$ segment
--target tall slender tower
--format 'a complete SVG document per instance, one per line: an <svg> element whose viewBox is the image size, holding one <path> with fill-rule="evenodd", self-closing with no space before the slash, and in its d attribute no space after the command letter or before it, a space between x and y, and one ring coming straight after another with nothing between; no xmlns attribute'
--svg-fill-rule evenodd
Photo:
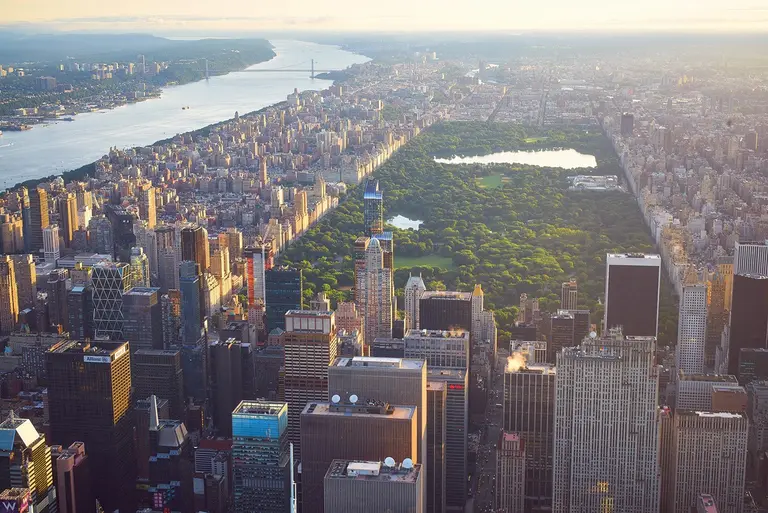
<svg viewBox="0 0 768 513"><path fill-rule="evenodd" d="M364 198L364 220L365 234L369 237L383 232L383 194L379 186L378 180L368 180L365 185Z"/></svg>
<svg viewBox="0 0 768 513"><path fill-rule="evenodd" d="M59 213L59 223L61 230L61 235L64 242L64 246L68 248L71 246L74 231L78 229L77 213L78 213L76 197L74 193L65 193L57 198L58 209Z"/></svg>
<svg viewBox="0 0 768 513"><path fill-rule="evenodd" d="M181 261L193 261L199 264L201 273L206 271L210 266L210 254L208 236L207 230L200 226L186 227L181 230Z"/></svg>
<svg viewBox="0 0 768 513"><path fill-rule="evenodd" d="M654 364L656 337L624 337L617 331L612 331L608 337L585 339L579 347L562 349L557 358L556 401L554 425L553 513L574 513L582 511L620 511L624 513L645 513L659 510L660 496L660 428L657 403L658 373Z"/></svg>
<svg viewBox="0 0 768 513"><path fill-rule="evenodd" d="M738 375L739 359L741 349L750 348L760 349L768 347L768 275L740 274L736 273L734 277L732 309L730 313L730 333L729 340L727 374L732 375Z"/></svg>
<svg viewBox="0 0 768 513"><path fill-rule="evenodd" d="M9 255L0 255L0 333L6 334L12 332L15 328L18 322L19 308L16 276L14 262Z"/></svg>
<svg viewBox="0 0 768 513"><path fill-rule="evenodd" d="M12 258L14 263L15 273L15 278L17 285L18 300L19 310L33 307L35 302L37 285L36 268L32 255L28 254L22 255L13 255Z"/></svg>
<svg viewBox="0 0 768 513"><path fill-rule="evenodd" d="M157 220L156 206L155 189L151 184L145 182L139 189L139 210L140 218L147 221L147 226L150 230L155 227Z"/></svg>
<svg viewBox="0 0 768 513"><path fill-rule="evenodd" d="M471 304L471 337L473 345L482 341L483 323L484 299L484 294L480 284L476 284L472 293Z"/></svg>
<svg viewBox="0 0 768 513"><path fill-rule="evenodd" d="M46 191L42 189L36 188L29 193L29 214L28 218L29 224L29 229L25 229L25 237L29 235L29 251L34 254L39 253L43 248L43 231L49 224L48 196ZM24 217L25 224L28 217Z"/></svg>
<svg viewBox="0 0 768 513"><path fill-rule="evenodd" d="M392 331L392 318L393 294L392 271L384 266L383 251L377 239L371 239L366 252L366 265L365 272L366 276L364 310L363 310L365 333L365 345L371 345L375 339L379 337L390 338Z"/></svg>
<svg viewBox="0 0 768 513"><path fill-rule="evenodd" d="M102 262L93 266L92 281L92 290L94 325L95 334L105 336L112 340L122 339L123 321L122 305L123 301L122 297L131 287L131 276L129 264L125 263Z"/></svg>
<svg viewBox="0 0 768 513"><path fill-rule="evenodd" d="M55 264L60 257L60 252L59 229L58 225L54 224L43 229L43 249L45 262Z"/></svg>
<svg viewBox="0 0 768 513"><path fill-rule="evenodd" d="M707 318L707 286L702 284L684 286L679 308L679 318L676 354L676 366L678 371L682 370L687 374L700 374L704 372L706 338Z"/></svg>
<svg viewBox="0 0 768 513"><path fill-rule="evenodd" d="M567 282L563 282L561 288L561 309L568 310L576 310L578 303L578 288L576 279L572 278Z"/></svg>
<svg viewBox="0 0 768 513"><path fill-rule="evenodd" d="M405 288L404 293L406 320L405 332L411 329L419 329L419 302L426 289L423 279L420 274L418 277L410 276Z"/></svg>

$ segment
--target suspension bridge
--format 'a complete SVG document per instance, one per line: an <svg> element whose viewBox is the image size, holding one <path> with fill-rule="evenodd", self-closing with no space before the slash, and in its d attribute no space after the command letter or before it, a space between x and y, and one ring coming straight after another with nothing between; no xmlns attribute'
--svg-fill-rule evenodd
<svg viewBox="0 0 768 513"><path fill-rule="evenodd" d="M249 68L240 71L245 72L271 73L275 72L294 73L309 73L311 78L315 78L317 73L323 73L341 71L337 69L319 69L315 68L315 62L313 58L309 61L298 63L275 68ZM205 72L206 80L210 75L208 63L206 59L205 64Z"/></svg>

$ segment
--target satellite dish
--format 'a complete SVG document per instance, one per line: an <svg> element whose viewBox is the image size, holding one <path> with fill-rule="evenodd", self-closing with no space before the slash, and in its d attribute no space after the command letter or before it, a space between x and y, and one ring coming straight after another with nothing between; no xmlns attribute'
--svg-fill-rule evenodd
<svg viewBox="0 0 768 513"><path fill-rule="evenodd" d="M385 466L392 468L395 466L395 460L391 457L387 457L384 461Z"/></svg>
<svg viewBox="0 0 768 513"><path fill-rule="evenodd" d="M413 462L411 458L405 458L402 463L402 467L406 469L410 469L413 468Z"/></svg>
<svg viewBox="0 0 768 513"><path fill-rule="evenodd" d="M359 399L357 395L353 394L349 397L349 399L352 404L356 404L358 400Z"/></svg>
<svg viewBox="0 0 768 513"><path fill-rule="evenodd" d="M341 398L340 397L338 394L336 394L332 396L331 400L333 404L337 404L339 403Z"/></svg>
<svg viewBox="0 0 768 513"><path fill-rule="evenodd" d="M589 334L589 336L591 339L595 339L597 337L597 333L595 331L591 331Z"/></svg>

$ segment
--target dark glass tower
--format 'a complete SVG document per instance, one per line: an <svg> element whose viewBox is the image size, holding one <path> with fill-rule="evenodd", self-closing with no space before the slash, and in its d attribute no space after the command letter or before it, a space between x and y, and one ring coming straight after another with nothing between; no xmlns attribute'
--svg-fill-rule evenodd
<svg viewBox="0 0 768 513"><path fill-rule="evenodd" d="M635 254L607 254L604 330L621 326L625 336L657 336L660 282L661 274L661 258L657 255Z"/></svg>
<svg viewBox="0 0 768 513"><path fill-rule="evenodd" d="M379 187L379 180L368 180L365 185L364 198L364 225L366 235L370 237L376 234L382 233L383 229L383 194Z"/></svg>
<svg viewBox="0 0 768 513"><path fill-rule="evenodd" d="M274 268L265 271L266 318L267 330L270 331L276 328L285 329L285 314L290 310L303 310L303 279L301 270L293 268Z"/></svg>
<svg viewBox="0 0 768 513"><path fill-rule="evenodd" d="M450 291L427 291L422 296L419 302L419 328L430 330L448 330L460 328L470 332L472 328L472 312L471 293Z"/></svg>
<svg viewBox="0 0 768 513"><path fill-rule="evenodd" d="M728 364L727 374L737 375L739 371L739 357L742 349L755 349L766 348L766 339L768 335L768 277L759 275L734 274L730 330Z"/></svg>

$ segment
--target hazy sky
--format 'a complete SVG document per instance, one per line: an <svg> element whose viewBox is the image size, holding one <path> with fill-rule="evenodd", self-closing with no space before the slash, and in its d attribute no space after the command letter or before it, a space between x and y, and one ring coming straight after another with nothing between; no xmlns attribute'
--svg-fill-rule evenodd
<svg viewBox="0 0 768 513"><path fill-rule="evenodd" d="M764 0L512 0L332 0L142 0L116 1L88 0L0 0L1 24L42 26L54 30L105 30L136 31L158 33L297 29L367 31L502 30L514 31L537 30L603 30L768 31L768 2Z"/></svg>

